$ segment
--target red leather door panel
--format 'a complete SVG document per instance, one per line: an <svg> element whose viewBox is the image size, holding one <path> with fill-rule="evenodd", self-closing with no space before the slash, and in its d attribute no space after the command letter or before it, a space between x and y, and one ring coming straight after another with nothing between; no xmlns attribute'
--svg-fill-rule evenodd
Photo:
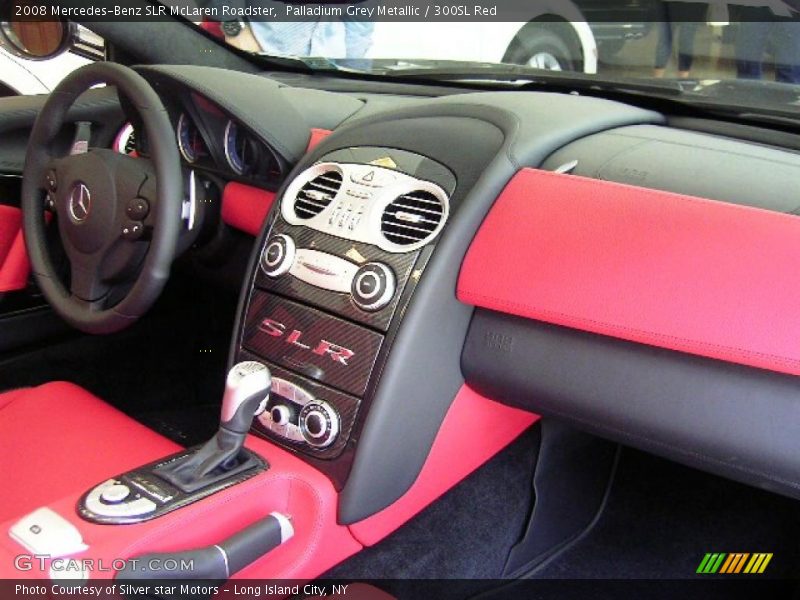
<svg viewBox="0 0 800 600"><path fill-rule="evenodd" d="M0 293L22 289L26 287L30 267L25 249L22 228L22 214L20 209L0 204Z"/></svg>

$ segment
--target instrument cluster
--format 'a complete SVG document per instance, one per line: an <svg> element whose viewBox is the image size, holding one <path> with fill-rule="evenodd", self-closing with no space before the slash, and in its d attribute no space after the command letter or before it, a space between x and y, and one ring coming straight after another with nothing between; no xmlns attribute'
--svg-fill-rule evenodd
<svg viewBox="0 0 800 600"><path fill-rule="evenodd" d="M270 187L280 183L284 172L284 163L268 144L257 136L244 124L230 117L213 103L196 93L185 94L180 103L172 102L171 114L175 129L175 139L183 161L189 167L210 172L225 178ZM128 154L134 146L137 154L145 157L149 155L146 133L140 125L127 123L123 129L127 132L124 143L115 143L115 149Z"/></svg>

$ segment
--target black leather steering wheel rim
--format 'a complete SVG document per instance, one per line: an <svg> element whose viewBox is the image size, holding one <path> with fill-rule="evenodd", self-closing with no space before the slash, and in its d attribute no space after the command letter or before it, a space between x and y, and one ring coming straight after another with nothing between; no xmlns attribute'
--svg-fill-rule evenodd
<svg viewBox="0 0 800 600"><path fill-rule="evenodd" d="M54 89L38 116L31 132L23 175L22 194L23 223L26 246L35 279L45 297L57 313L72 326L87 333L100 334L113 333L131 325L148 310L159 296L168 278L175 253L181 226L182 176L179 156L169 116L156 92L143 77L128 67L111 63L94 63L72 72ZM150 158L155 174L156 201L152 210L154 223L148 248L137 277L125 296L114 307L98 309L66 288L60 279L48 251L46 237L44 180L55 158L51 152L52 145L65 123L68 111L79 95L100 82L115 86L120 94L125 96L141 118L147 136ZM60 218L66 218L66 214L56 211Z"/></svg>

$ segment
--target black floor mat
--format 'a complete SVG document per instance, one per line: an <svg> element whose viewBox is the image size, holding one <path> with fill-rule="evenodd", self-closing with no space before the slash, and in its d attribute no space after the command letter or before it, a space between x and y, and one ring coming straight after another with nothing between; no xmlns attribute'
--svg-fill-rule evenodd
<svg viewBox="0 0 800 600"><path fill-rule="evenodd" d="M796 578L800 564L800 504L796 501L702 472L628 448L624 449L604 509L592 527L558 554L527 575L527 582L481 581L424 582L419 579L498 578L509 549L524 526L530 494L530 477L522 474L532 466L532 441L529 433L387 539L362 552L328 573L325 578L370 581L401 600L421 598L534 598L544 600L572 598L676 598L680 600L718 598L797 598L793 583L776 582L779 587L764 588L761 584L774 585L777 578ZM696 575L696 571L705 554L712 552L773 553L773 557L764 575ZM499 527L502 534L486 535Z"/></svg>
<svg viewBox="0 0 800 600"><path fill-rule="evenodd" d="M608 578L679 579L693 577L706 552L774 553L765 574L771 577L796 577L800 563L800 502L696 470L628 448L623 451L616 477L603 514L592 529L574 544L535 572L536 578Z"/></svg>
<svg viewBox="0 0 800 600"><path fill-rule="evenodd" d="M539 446L538 426L526 432L507 448L396 532L373 547L366 549L322 577L346 580L377 578L406 579L467 578L496 578L500 576L510 549L523 532L528 515L532 493L532 474ZM437 592L437 597L463 598L456 582ZM403 597L408 588L399 581L381 586Z"/></svg>
<svg viewBox="0 0 800 600"><path fill-rule="evenodd" d="M182 445L192 445L207 440L216 429L224 384L226 363L233 326L236 298L185 279L173 282L153 311L127 330L108 336L73 336L53 345L0 361L0 381L3 389L35 385L54 380L66 380L82 386L135 419Z"/></svg>

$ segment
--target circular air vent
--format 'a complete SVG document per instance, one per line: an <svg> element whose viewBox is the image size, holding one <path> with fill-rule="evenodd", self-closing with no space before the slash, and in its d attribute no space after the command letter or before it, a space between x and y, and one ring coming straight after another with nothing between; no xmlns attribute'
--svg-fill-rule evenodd
<svg viewBox="0 0 800 600"><path fill-rule="evenodd" d="M318 175L303 185L295 198L293 207L295 215L300 219L311 219L324 210L332 201L342 186L343 178L341 173L335 170L328 170Z"/></svg>
<svg viewBox="0 0 800 600"><path fill-rule="evenodd" d="M399 196L385 208L381 221L381 232L388 241L400 246L408 246L426 243L432 239L438 230L445 215L445 207L441 199L432 193L424 190L417 190Z"/></svg>

